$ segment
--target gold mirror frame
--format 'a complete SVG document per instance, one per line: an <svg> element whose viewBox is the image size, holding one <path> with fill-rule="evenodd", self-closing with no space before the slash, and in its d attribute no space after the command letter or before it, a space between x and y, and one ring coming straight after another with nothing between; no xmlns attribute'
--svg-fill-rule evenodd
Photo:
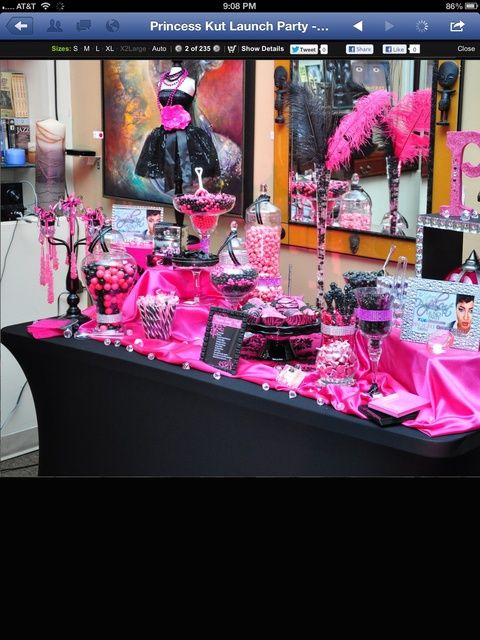
<svg viewBox="0 0 480 640"><path fill-rule="evenodd" d="M289 198L288 187L289 165L289 144L290 138L288 125L274 123L274 200L282 212L282 224L285 234L281 244L316 250L317 232L315 227L289 223ZM397 247L392 259L396 259L401 255L406 256L409 264L415 265L415 238L409 238L348 229L328 228L326 236L326 251L353 256L384 260L392 243ZM450 168L451 164L450 151L446 144L446 132L457 130L462 92L463 66L460 60L454 60L460 69L459 78L456 85L456 92L452 95L449 115L450 127L435 124L435 136L433 143L433 171L429 186L431 192L432 212L438 212L440 205L449 201L450 185ZM290 80L291 60L275 60L275 68L284 66ZM435 102L435 123L441 119L438 106L439 95L438 88L432 98ZM445 60L439 59L438 66Z"/></svg>

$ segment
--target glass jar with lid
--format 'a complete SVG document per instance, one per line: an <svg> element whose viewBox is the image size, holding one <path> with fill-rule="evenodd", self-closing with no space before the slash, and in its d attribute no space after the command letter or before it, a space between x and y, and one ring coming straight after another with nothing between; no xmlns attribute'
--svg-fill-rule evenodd
<svg viewBox="0 0 480 640"><path fill-rule="evenodd" d="M341 196L338 222L340 227L359 230L371 231L372 207L372 200L368 194L359 183L359 177L357 173L353 173L350 189Z"/></svg>
<svg viewBox="0 0 480 640"><path fill-rule="evenodd" d="M122 307L127 296L134 284L137 271L137 265L135 259L123 249L123 237L119 232L113 229L110 224L105 224L89 245L87 254L82 263L82 271L86 287L96 306L97 315L96 317L97 325L93 332L97 335L114 336L123 334L122 329Z"/></svg>
<svg viewBox="0 0 480 640"><path fill-rule="evenodd" d="M250 264L247 250L245 244L237 234L238 227L237 222L233 221L230 226L231 230L229 235L219 251L218 255L219 261L216 267L211 271L210 276L212 285L225 299L230 308L236 309L244 298L254 289L258 273L256 269Z"/></svg>
<svg viewBox="0 0 480 640"><path fill-rule="evenodd" d="M267 302L271 301L282 295L283 291L280 270L280 247L282 226L281 225L281 210L270 201L270 197L267 192L267 186L263 183L260 188L260 194L253 204L246 209L246 246L249 261L258 273L258 277L255 289L252 293L252 297L258 297Z"/></svg>

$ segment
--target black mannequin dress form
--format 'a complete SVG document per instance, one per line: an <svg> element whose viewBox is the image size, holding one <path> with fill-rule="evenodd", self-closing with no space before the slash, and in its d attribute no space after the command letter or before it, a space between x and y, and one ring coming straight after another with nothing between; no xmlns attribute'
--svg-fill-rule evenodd
<svg viewBox="0 0 480 640"><path fill-rule="evenodd" d="M135 168L135 174L152 179L158 189L165 193L172 192L176 195L182 194L185 187L193 184L195 177L194 167L202 167L204 177L214 177L220 175L220 168L218 156L211 136L203 129L190 122L186 127L177 129L165 129L163 125L154 129L147 137ZM169 105L180 105L189 114L195 96L179 88L167 88L164 82L159 89L158 96L158 101L164 108L169 100ZM175 212L177 224L181 224L183 220L183 213Z"/></svg>

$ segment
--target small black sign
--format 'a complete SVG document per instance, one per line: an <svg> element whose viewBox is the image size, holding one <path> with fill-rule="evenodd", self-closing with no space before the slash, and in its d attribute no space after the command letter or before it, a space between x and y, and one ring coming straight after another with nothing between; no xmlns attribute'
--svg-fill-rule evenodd
<svg viewBox="0 0 480 640"><path fill-rule="evenodd" d="M234 375L237 371L241 348L246 327L246 314L242 312L230 310L218 307L211 307L210 310L203 344L200 359L210 365L218 369L225 371Z"/></svg>

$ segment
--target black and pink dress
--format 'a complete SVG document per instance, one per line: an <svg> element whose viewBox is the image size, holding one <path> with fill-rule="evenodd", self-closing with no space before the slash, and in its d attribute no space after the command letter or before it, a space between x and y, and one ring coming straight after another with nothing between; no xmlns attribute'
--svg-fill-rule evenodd
<svg viewBox="0 0 480 640"><path fill-rule="evenodd" d="M190 185L194 182L195 175L194 168L200 166L203 170L203 177L214 177L220 175L220 168L218 155L210 135L203 129L194 125L190 122L186 127L172 130L168 130L162 125L154 129L147 137L136 165L135 173L140 176L155 179L164 192L168 192L176 188L181 181L182 187ZM161 89L158 93L158 102L164 107L168 105L179 105L189 113L195 97L179 89L173 91L169 89Z"/></svg>

